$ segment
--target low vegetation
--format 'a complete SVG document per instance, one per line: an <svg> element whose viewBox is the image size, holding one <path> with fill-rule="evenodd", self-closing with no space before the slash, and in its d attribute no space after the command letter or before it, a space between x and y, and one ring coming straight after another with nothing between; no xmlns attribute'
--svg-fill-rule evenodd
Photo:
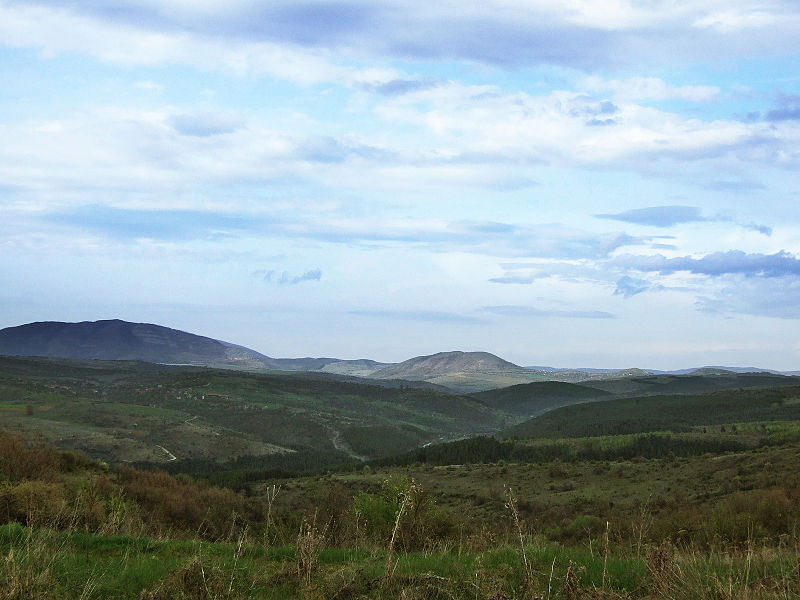
<svg viewBox="0 0 800 600"><path fill-rule="evenodd" d="M468 400L430 390L392 388L371 405L384 408L390 399L406 418L365 424L348 416L365 391L346 381L327 389L322 381L151 366L60 363L39 372L33 362L23 360L0 377L4 429L0 439L0 599L241 599L245 598L512 599L789 599L800 595L800 387L718 391L709 394L597 400L593 392L568 389L594 403L558 408L508 433L506 439L483 436L407 449L434 422L456 418L443 412L419 416L451 399L456 407L473 406L476 415L508 415L486 397ZM220 446L235 438L284 448L260 453L241 451L236 457L206 453L137 463L106 459L115 455L55 448L56 435L79 436L82 427L91 432L120 430L145 444L188 449L191 430ZM327 445L282 445L257 435L257 417L274 409L251 407L257 404L281 406L274 414L297 415L296 431L323 435ZM316 418L314 410L325 398L344 412ZM363 462L352 454L388 454L392 447L408 451ZM25 420L53 427L47 436L35 436ZM493 399L508 404L519 389Z"/></svg>

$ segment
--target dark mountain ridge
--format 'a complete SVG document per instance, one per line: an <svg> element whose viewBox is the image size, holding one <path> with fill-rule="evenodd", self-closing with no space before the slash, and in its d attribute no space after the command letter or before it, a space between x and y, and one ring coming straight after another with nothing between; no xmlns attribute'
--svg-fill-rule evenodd
<svg viewBox="0 0 800 600"><path fill-rule="evenodd" d="M231 366L242 368L254 368L266 366L270 359L254 350L205 337L153 324L143 323L132 323L116 319L90 322L69 323L59 322L38 322L0 330L0 354L15 356L41 356L87 360L136 360L154 363L175 364Z"/></svg>

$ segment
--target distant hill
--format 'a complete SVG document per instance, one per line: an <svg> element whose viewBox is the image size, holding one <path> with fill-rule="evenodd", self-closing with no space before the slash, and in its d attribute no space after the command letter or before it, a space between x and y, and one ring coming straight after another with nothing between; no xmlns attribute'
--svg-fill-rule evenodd
<svg viewBox="0 0 800 600"><path fill-rule="evenodd" d="M699 374L681 375L653 375L641 377L630 377L606 380L591 380L582 382L582 385L620 396L635 396L677 394L693 394L725 389L736 389L778 387L797 385L798 381L795 377L765 373L735 373L718 370L709 371L702 369Z"/></svg>
<svg viewBox="0 0 800 600"><path fill-rule="evenodd" d="M425 381L448 387L463 392L476 392L518 384L544 380L546 377L486 352L470 352L452 351L417 357L381 369L371 374L370 378L383 379L399 379Z"/></svg>
<svg viewBox="0 0 800 600"><path fill-rule="evenodd" d="M472 397L481 401L493 408L515 415L529 417L534 417L552 409L573 404L614 398L611 393L576 384L552 381L546 381L514 385L506 388L490 390L473 394Z"/></svg>
<svg viewBox="0 0 800 600"><path fill-rule="evenodd" d="M60 322L37 322L0 330L0 355L13 356L37 356L83 360L135 360L153 363L219 367L252 370L304 371L363 376L387 365L369 360L344 360L337 358L273 358L239 345L154 324L135 323L114 319L74 323Z"/></svg>
<svg viewBox="0 0 800 600"><path fill-rule="evenodd" d="M87 360L136 360L155 363L236 367L241 368L271 368L271 359L251 349L209 338L153 324L128 322L115 319L90 322L69 323L61 322L38 322L0 330L0 354L12 356L39 356Z"/></svg>
<svg viewBox="0 0 800 600"><path fill-rule="evenodd" d="M798 378L784 378L795 385L784 387L772 387L756 389L731 389L697 394L661 395L615 399L597 403L583 403L556 409L500 432L499 438L560 438L631 434L656 431L687 432L698 426L709 426L764 421L793 421L800 418L800 404L797 400L800 389Z"/></svg>
<svg viewBox="0 0 800 600"><path fill-rule="evenodd" d="M354 360L338 360L328 363L319 370L322 372L363 377L368 377L378 371L391 365L391 363L382 363L367 359L358 359Z"/></svg>
<svg viewBox="0 0 800 600"><path fill-rule="evenodd" d="M612 380L636 377L642 377L652 375L649 371L636 368L630 368L619 370L589 369L531 370L542 378L551 381L555 381L571 383Z"/></svg>

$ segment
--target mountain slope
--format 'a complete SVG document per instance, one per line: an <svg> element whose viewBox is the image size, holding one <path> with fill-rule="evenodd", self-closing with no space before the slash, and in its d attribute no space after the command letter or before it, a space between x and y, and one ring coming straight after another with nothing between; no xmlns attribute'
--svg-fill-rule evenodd
<svg viewBox="0 0 800 600"><path fill-rule="evenodd" d="M239 456L288 456L293 449L301 462L310 455L334 463L353 457L375 457L403 452L419 445L493 432L518 420L475 399L433 389L427 382L398 383L392 380L367 380L314 372L258 372L179 365L164 365L135 361L79 361L71 359L30 357L0 357L0 427L39 436L65 448L79 449L109 462L133 461L164 462L179 460L229 460Z"/></svg>
<svg viewBox="0 0 800 600"><path fill-rule="evenodd" d="M515 385L472 394L472 397L478 399L494 409L501 410L513 415L533 417L558 407L574 404L608 399L613 397L611 393L580 385L562 382L546 381Z"/></svg>
<svg viewBox="0 0 800 600"><path fill-rule="evenodd" d="M209 338L153 324L133 323L115 319L90 322L71 323L57 322L38 322L0 330L0 354L15 356L43 356L84 360L88 359L109 360L136 360L157 363L227 366L243 368L264 368L270 366L270 359L250 349Z"/></svg>
<svg viewBox="0 0 800 600"><path fill-rule="evenodd" d="M475 392L517 384L543 380L544 376L485 352L470 352L452 351L417 357L381 369L371 374L370 378L383 379L400 379L422 381L443 385L462 392Z"/></svg>
<svg viewBox="0 0 800 600"><path fill-rule="evenodd" d="M799 379L790 379L792 386L755 389L733 389L695 394L663 395L613 399L602 402L583 403L559 408L500 432L499 437L540 438L559 438L633 434L647 432L689 432L693 427L725 425L766 421L795 421L800 418L800 403L796 402L800 392Z"/></svg>
<svg viewBox="0 0 800 600"><path fill-rule="evenodd" d="M693 394L726 389L734 389L780 387L798 384L794 377L764 373L744 373L740 374L731 372L726 374L684 375L653 375L645 377L632 377L609 380L597 380L583 381L581 385L599 390L605 391L618 396L635 396L681 394Z"/></svg>

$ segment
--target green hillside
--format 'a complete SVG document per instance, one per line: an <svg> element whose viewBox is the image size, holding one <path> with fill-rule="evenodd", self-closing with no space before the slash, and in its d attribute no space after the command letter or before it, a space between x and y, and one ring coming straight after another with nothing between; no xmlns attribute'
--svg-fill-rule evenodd
<svg viewBox="0 0 800 600"><path fill-rule="evenodd" d="M550 381L521 384L472 394L473 397L496 409L502 410L517 415L532 417L557 407L578 403L613 398L612 393L577 384Z"/></svg>
<svg viewBox="0 0 800 600"><path fill-rule="evenodd" d="M494 431L510 421L508 416L476 400L396 381L369 382L337 375L290 373L257 374L239 371L158 365L148 363L1 357L0 362L0 425L39 436L64 448L76 448L108 461L162 462L190 459L228 460L243 455L269 456L306 449L328 454L339 463L343 457L365 457L400 452L428 442Z"/></svg>
<svg viewBox="0 0 800 600"><path fill-rule="evenodd" d="M655 431L687 432L696 426L713 426L734 423L800 419L800 386L762 389L718 391L704 394L636 397L563 407L509 428L500 433L501 437L536 438L564 438L637 433Z"/></svg>
<svg viewBox="0 0 800 600"><path fill-rule="evenodd" d="M768 373L737 373L729 372L721 374L715 372L708 374L698 374L694 372L687 375L655 375L643 377L632 377L601 380L582 381L581 385L620 396L634 396L680 394L694 394L724 389L764 388L800 385L800 378Z"/></svg>

